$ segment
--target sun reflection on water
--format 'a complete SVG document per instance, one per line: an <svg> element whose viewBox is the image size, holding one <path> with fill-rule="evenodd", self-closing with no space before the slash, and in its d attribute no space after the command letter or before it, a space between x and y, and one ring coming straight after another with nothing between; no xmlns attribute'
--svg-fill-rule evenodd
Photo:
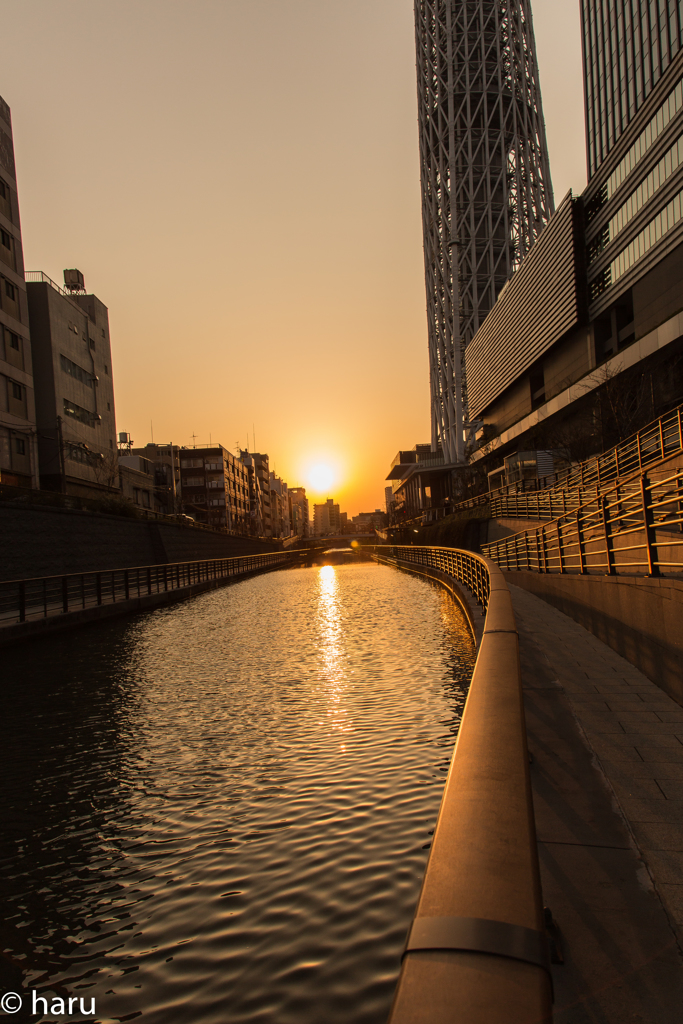
<svg viewBox="0 0 683 1024"><path fill-rule="evenodd" d="M342 734L353 731L353 726L348 717L348 710L346 706L347 676L345 669L344 633L343 626L344 611L341 596L337 568L331 564L320 567L318 578L318 646L322 679L327 685L328 718L331 730ZM340 744L340 751L345 754L346 744Z"/></svg>

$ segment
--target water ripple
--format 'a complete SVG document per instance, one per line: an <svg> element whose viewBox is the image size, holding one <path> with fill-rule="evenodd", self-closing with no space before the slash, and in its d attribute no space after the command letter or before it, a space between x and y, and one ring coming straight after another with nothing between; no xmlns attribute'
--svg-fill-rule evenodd
<svg viewBox="0 0 683 1024"><path fill-rule="evenodd" d="M18 973L27 989L96 998L97 1020L185 1024L382 1024L388 1013L405 935L415 905L474 656L473 640L453 599L432 583L372 563L291 570L257 578L153 613L51 638L5 653L6 771L1 810L5 827L0 847L0 875L4 904L2 981L16 989Z"/></svg>

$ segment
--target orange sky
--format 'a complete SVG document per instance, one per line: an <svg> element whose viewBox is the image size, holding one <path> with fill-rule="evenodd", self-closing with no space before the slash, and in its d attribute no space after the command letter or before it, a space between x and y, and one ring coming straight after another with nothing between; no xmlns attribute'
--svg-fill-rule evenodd
<svg viewBox="0 0 683 1024"><path fill-rule="evenodd" d="M429 439L428 366L421 234L412 0L35 0L0 0L3 47L0 93L12 107L26 265L61 282L63 267L78 267L110 312L117 422L140 445L152 439L184 444L218 441L229 448L255 442L290 485L309 486L308 467L328 463L337 477L331 493L351 515L383 506L386 472L397 450ZM534 17L556 200L585 184L578 0L534 0Z"/></svg>

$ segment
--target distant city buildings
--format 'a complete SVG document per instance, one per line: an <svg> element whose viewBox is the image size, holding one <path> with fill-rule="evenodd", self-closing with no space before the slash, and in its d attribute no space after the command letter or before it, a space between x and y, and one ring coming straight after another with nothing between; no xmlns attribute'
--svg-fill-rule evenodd
<svg viewBox="0 0 683 1024"><path fill-rule="evenodd" d="M65 269L63 287L41 271L25 273L24 267L10 109L0 97L0 484L10 489L51 491L83 502L89 507L112 509L111 500L120 498L148 516L184 517L218 531L247 536L287 540L355 531L357 527L332 499L315 507L313 524L305 487L291 487L271 469L268 454L242 450L237 457L220 444L186 447L171 443L150 443L135 448L129 433L117 433L108 309L98 297L86 292L83 274L77 269Z"/></svg>
<svg viewBox="0 0 683 1024"><path fill-rule="evenodd" d="M352 521L355 526L357 533L370 533L377 530L383 529L388 523L387 514L380 509L375 509L374 512L360 513L356 516L354 516Z"/></svg>

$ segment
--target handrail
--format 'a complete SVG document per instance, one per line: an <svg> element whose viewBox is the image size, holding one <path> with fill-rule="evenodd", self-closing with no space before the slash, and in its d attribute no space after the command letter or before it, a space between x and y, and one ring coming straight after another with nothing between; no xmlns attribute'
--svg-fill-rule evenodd
<svg viewBox="0 0 683 1024"><path fill-rule="evenodd" d="M657 465L658 476L645 472L635 473L548 523L481 546L484 553L506 571L534 571L540 573L630 575L644 572L650 576L681 574L683 566L683 469L666 466L675 456Z"/></svg>
<svg viewBox="0 0 683 1024"><path fill-rule="evenodd" d="M483 635L446 784L416 914L410 930L389 1024L446 1024L458 1019L473 1024L508 1024L512 1021L551 1021L551 984L543 922L541 891L522 696L518 638L509 590L499 567L474 553L439 547L377 545L374 550L380 560L418 571L433 570L469 588L486 612Z"/></svg>
<svg viewBox="0 0 683 1024"><path fill-rule="evenodd" d="M177 590L214 580L226 579L299 561L306 553L297 550L238 556L229 558L162 564L6 581L0 581L0 628L25 622L47 618L102 605L109 605L132 600L167 591Z"/></svg>
<svg viewBox="0 0 683 1024"><path fill-rule="evenodd" d="M569 490L596 486L600 489L606 484L649 466L658 461L683 451L683 435L682 406L663 415L623 442L606 452L585 461L575 467L558 474L552 482L529 490L556 491ZM509 484L453 505L453 510L461 510L478 507L507 496L526 492L524 482Z"/></svg>

